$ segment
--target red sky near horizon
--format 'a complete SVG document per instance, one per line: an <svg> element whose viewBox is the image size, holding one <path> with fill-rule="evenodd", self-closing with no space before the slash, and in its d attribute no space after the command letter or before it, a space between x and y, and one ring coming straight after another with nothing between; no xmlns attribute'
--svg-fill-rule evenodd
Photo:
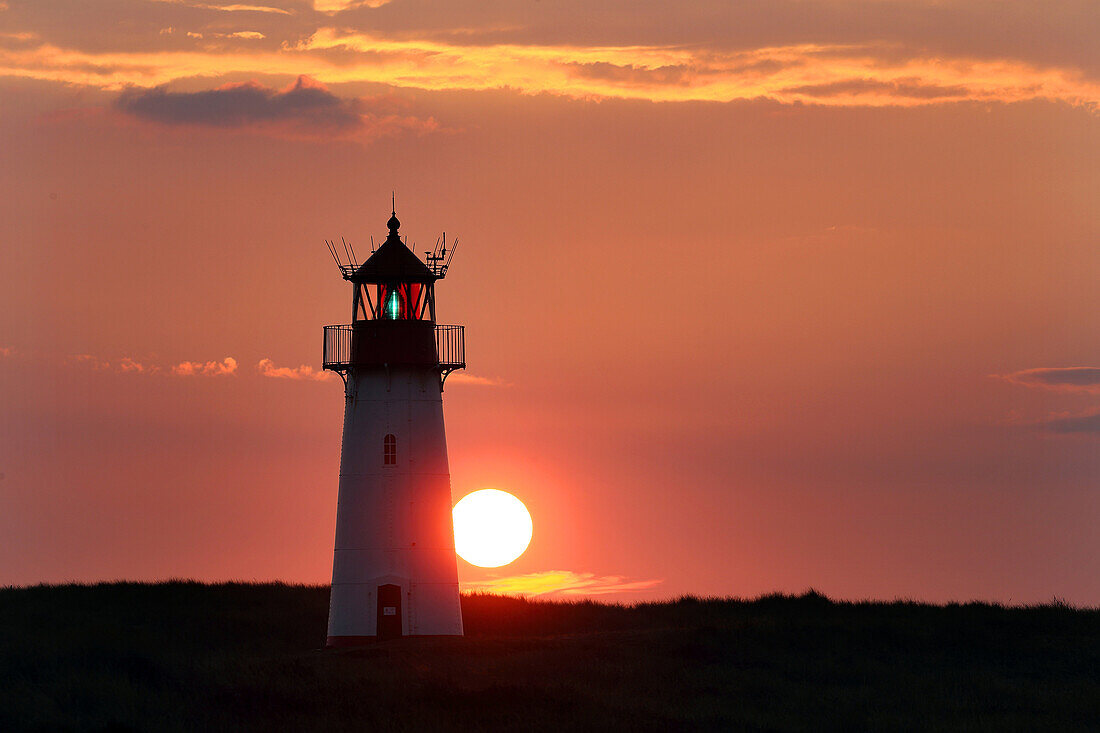
<svg viewBox="0 0 1100 733"><path fill-rule="evenodd" d="M326 583L330 579L343 399L339 380L319 374L321 325L347 322L351 298L322 241L345 236L362 256L386 230L391 190L409 243L429 250L442 230L462 241L451 272L439 287L439 322L466 324L468 373L448 379L445 402L454 499L485 486L510 490L532 511L535 538L519 561L494 571L459 563L464 585L632 600L690 594L750 596L815 588L833 597L1100 604L1100 318L1096 282L1100 264L1100 16L1091 2L865 0L558 3L116 0L2 0L0 25L0 584L183 577Z"/></svg>

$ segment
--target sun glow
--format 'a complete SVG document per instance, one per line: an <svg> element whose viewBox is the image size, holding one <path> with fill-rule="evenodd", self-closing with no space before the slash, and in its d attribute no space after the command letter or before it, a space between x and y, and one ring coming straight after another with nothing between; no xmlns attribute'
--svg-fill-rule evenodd
<svg viewBox="0 0 1100 733"><path fill-rule="evenodd" d="M523 554L531 540L533 528L531 516L524 504L517 498L509 493L495 489L482 489L466 495L453 508L453 516L456 551L466 562L481 567L499 567L510 563Z"/></svg>

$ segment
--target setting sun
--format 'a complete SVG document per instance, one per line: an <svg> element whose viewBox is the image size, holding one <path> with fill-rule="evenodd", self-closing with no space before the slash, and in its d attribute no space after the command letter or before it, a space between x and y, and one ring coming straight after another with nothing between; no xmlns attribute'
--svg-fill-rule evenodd
<svg viewBox="0 0 1100 733"><path fill-rule="evenodd" d="M510 563L523 554L531 540L533 528L531 516L524 504L517 498L509 493L495 489L483 489L468 494L454 506L453 515L456 553L467 562L480 567L499 567Z"/></svg>

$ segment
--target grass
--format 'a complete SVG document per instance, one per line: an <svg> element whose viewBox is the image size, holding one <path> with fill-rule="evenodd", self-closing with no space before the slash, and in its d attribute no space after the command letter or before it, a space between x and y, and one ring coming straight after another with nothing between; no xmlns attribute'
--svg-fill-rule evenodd
<svg viewBox="0 0 1100 733"><path fill-rule="evenodd" d="M357 649L323 650L329 589L311 586L173 582L29 587L0 590L0 730L563 730L1037 730L1100 730L1100 610L1074 609L1061 604L1014 608L988 604L840 603L814 593L747 600L690 598L631 606L582 602L546 602L482 595L463 597L465 638L405 638Z"/></svg>

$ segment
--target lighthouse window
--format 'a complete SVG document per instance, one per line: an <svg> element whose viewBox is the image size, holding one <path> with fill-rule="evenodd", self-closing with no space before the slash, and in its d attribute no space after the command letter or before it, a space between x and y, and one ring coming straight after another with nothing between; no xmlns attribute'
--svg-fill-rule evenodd
<svg viewBox="0 0 1100 733"><path fill-rule="evenodd" d="M384 439L384 465L396 465L396 437L392 434L387 434Z"/></svg>
<svg viewBox="0 0 1100 733"><path fill-rule="evenodd" d="M387 317L392 320L395 320L399 319L401 311L401 300L398 290L394 289L389 294L385 307L385 313Z"/></svg>

